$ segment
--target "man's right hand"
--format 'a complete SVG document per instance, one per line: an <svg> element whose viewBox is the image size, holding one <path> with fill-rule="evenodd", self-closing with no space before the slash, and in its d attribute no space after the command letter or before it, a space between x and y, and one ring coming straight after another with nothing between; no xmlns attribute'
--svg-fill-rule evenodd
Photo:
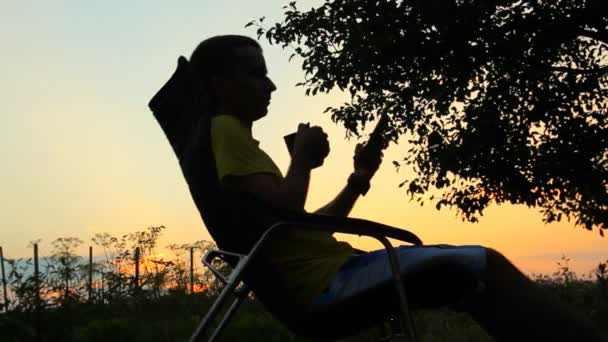
<svg viewBox="0 0 608 342"><path fill-rule="evenodd" d="M299 124L296 136L294 140L293 155L292 157L294 161L311 169L317 168L322 165L330 150L327 133L323 132L322 127L316 126L310 127L309 124Z"/></svg>

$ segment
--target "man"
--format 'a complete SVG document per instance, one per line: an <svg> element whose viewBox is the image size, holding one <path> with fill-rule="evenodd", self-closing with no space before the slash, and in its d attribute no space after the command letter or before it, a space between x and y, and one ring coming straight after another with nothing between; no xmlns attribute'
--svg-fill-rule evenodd
<svg viewBox="0 0 608 342"><path fill-rule="evenodd" d="M270 206L303 212L308 190L311 170L322 165L329 152L327 136L321 128L300 124L293 145L289 169L284 177L268 155L258 147L259 142L252 137L252 124L267 115L267 109L276 86L269 78L261 47L255 40L240 36L216 36L201 42L192 54L190 62L207 94L211 113L211 141L220 183L226 191L249 194ZM408 283L418 284L409 295L414 301L414 307L451 305L467 311L492 335L505 340L565 340L604 341L595 329L528 279L503 256L494 250L480 246L443 246L404 246L397 249L403 275ZM288 305L299 307L322 305L345 296L355 296L368 288L390 283L391 274L385 252L379 251L357 255L349 244L337 241L331 234L315 231L293 230L283 236L271 240L260 256L274 282L267 285ZM347 184L333 201L315 212L326 215L347 216L361 193L369 189L369 182L380 165L382 156L380 152L370 158L363 158L359 147L355 153L353 173L343 181ZM433 270L435 266L443 267L475 281L448 285L445 291L430 291L432 284L424 284L421 275ZM234 231L234 239L239 239L239 232Z"/></svg>

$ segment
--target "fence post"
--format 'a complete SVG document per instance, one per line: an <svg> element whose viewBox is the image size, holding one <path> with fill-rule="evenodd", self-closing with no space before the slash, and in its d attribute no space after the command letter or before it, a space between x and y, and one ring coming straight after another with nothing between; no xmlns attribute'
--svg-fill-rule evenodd
<svg viewBox="0 0 608 342"><path fill-rule="evenodd" d="M100 299L102 304L105 304L105 278L104 280L105 275L103 265L100 268Z"/></svg>
<svg viewBox="0 0 608 342"><path fill-rule="evenodd" d="M0 260L1 270L2 280L3 290L4 310L6 312L8 312L9 308L9 304L7 296L7 284L6 280L4 263L3 250L1 246L0 247Z"/></svg>
<svg viewBox="0 0 608 342"><path fill-rule="evenodd" d="M40 290L39 263L38 256L38 244L34 243L33 247L34 251L34 275L35 297L35 321L36 341L41 341L41 329L40 324L41 318L40 305L41 307Z"/></svg>
<svg viewBox="0 0 608 342"><path fill-rule="evenodd" d="M135 252L134 258L135 268L135 275L134 279L135 287L135 291L138 292L139 290L139 267L140 251L139 247L136 247Z"/></svg>
<svg viewBox="0 0 608 342"><path fill-rule="evenodd" d="M89 266L88 273L89 271L88 280L88 301L92 303L93 277L93 248L91 245L89 248Z"/></svg>
<svg viewBox="0 0 608 342"><path fill-rule="evenodd" d="M39 312L40 310L40 288L39 267L38 244L34 243L33 247L34 251L34 274L35 296L35 303L36 311Z"/></svg>
<svg viewBox="0 0 608 342"><path fill-rule="evenodd" d="M194 253L194 248L192 247L190 247L190 293L193 294L194 294L194 262L193 264L194 257L193 259Z"/></svg>

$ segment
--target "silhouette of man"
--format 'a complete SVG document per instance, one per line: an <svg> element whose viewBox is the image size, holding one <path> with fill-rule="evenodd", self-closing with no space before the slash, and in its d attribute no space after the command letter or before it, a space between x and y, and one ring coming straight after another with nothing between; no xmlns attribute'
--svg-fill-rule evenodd
<svg viewBox="0 0 608 342"><path fill-rule="evenodd" d="M311 172L315 168L321 166L330 151L326 133L319 127L299 124L294 141L288 171L284 176L252 135L252 124L267 115L269 102L276 87L269 77L261 46L249 37L227 35L212 37L200 43L189 59L209 97L211 114L211 140L220 184L228 191L249 193L271 206L304 212ZM418 275L439 266L454 272L474 281L458 284L450 278L425 284L407 290L414 307L449 305L467 311L487 332L501 340L567 340L604 341L595 328L529 279L496 250L479 246L437 246L401 246L396 250L406 283L416 283ZM390 285L391 273L385 250L358 255L348 243L338 241L328 232L294 230L285 235L270 241L260 255L273 277L272 288L285 304L297 307L321 305L348 296L355 296L369 287ZM356 148L352 175L344 179L345 186L335 199L315 212L326 215L347 216L360 195L369 189L369 182L380 165L383 155L379 152L371 157L363 158L361 148ZM234 239L239 239L239 231L234 231Z"/></svg>

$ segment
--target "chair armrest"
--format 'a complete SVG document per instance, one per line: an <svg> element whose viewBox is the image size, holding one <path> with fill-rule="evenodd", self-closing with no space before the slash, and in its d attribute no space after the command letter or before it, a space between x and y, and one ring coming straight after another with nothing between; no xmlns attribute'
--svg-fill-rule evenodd
<svg viewBox="0 0 608 342"><path fill-rule="evenodd" d="M202 259L203 264L207 266L217 278L221 280L225 285L229 282L229 278L224 275L213 265L213 260L218 257L229 264L234 265L244 257L244 255L239 254L221 250L213 249L208 249Z"/></svg>
<svg viewBox="0 0 608 342"><path fill-rule="evenodd" d="M281 221L276 222L269 227L254 246L248 256L237 266L236 271L240 275L251 259L255 258L263 245L269 237L277 231L282 231L301 228L332 232L337 232L367 236L375 238L383 244L387 253L395 285L399 298L399 303L400 313L403 318L401 324L403 331L409 331L411 340L414 340L413 335L412 320L408 310L408 302L400 273L399 261L394 248L387 238L391 238L421 246L423 241L411 232L375 222L366 220L352 218L303 213L299 213L282 211Z"/></svg>
<svg viewBox="0 0 608 342"><path fill-rule="evenodd" d="M362 219L336 216L323 215L306 213L282 212L281 219L281 223L306 227L310 227L316 230L330 231L349 234L374 237L382 236L418 245L423 245L422 240L412 232L372 221Z"/></svg>
<svg viewBox="0 0 608 342"><path fill-rule="evenodd" d="M355 254L360 255L368 253L367 251L362 250L355 248L353 248L353 252L354 250Z"/></svg>

